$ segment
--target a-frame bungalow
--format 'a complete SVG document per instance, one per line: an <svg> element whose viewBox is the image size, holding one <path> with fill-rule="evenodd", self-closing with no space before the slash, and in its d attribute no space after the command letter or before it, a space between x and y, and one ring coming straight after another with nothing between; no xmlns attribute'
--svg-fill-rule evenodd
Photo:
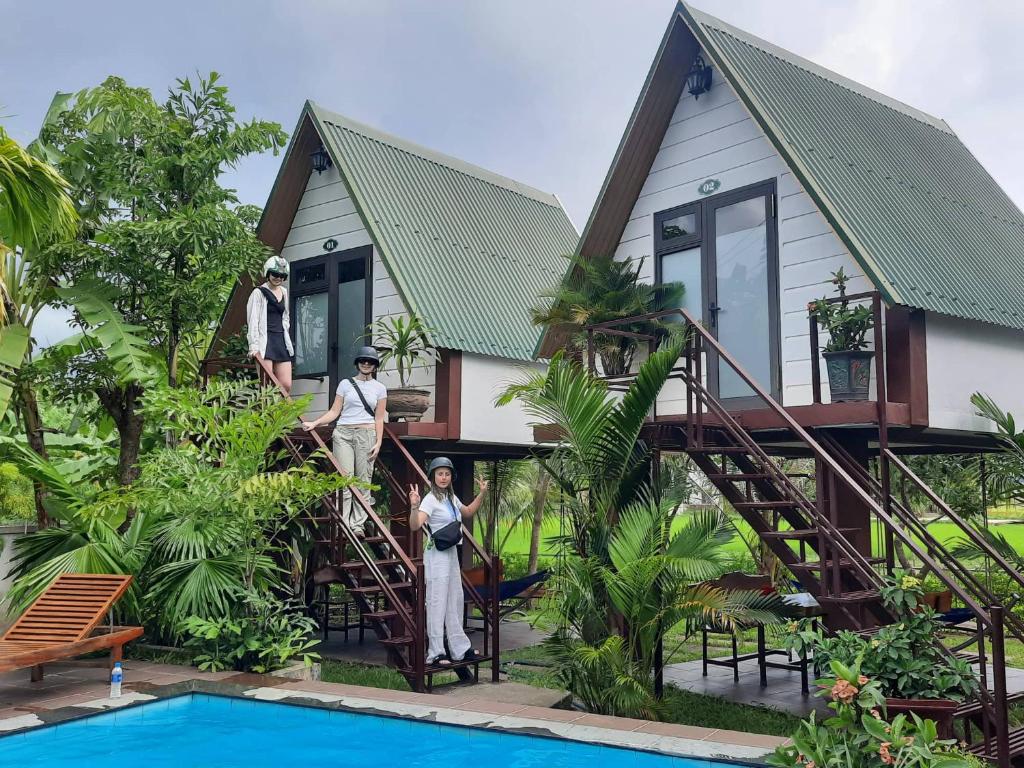
<svg viewBox="0 0 1024 768"><path fill-rule="evenodd" d="M979 536L905 465L906 453L981 453L994 447L993 423L977 415L970 396L981 390L1010 412L1024 410L1024 216L946 123L679 2L670 20L579 244L580 258L613 253L616 258L642 260L647 281L683 281L690 340L643 436L661 451L686 451L807 592L814 593L830 626L866 630L890 620L879 599L882 579L903 552L928 567L978 629L971 661L979 662L985 690L959 714L976 725L974 750L1008 764L1009 755L1024 752L1024 733L1008 731L1002 633L1024 640L1024 625L905 505L899 487L924 496L968 539ZM823 348L828 338L809 317L809 303L832 292L831 275L841 268L851 279L848 290L876 319L861 382L870 384L865 399L830 398ZM813 459L813 483L787 475L780 456ZM988 560L1017 592L1024 584L1021 575L992 551ZM553 355L561 340L551 331L538 348L540 358ZM593 328L596 334L625 330L635 320ZM633 336L640 345L657 345L657 336ZM628 374L607 377L616 388L629 382Z"/></svg>
<svg viewBox="0 0 1024 768"><path fill-rule="evenodd" d="M430 688L433 671L425 666L421 537L407 530L409 483L424 483L423 468L431 455L448 455L455 461L457 490L465 499L473 496L473 461L526 455L534 444L528 421L517 406L496 408L495 396L527 366L539 366L532 358L541 334L529 317L541 294L559 283L579 236L556 197L463 161L408 142L306 102L257 230L260 240L289 261L292 332L296 347L294 395L312 395L311 413L325 411L341 378L351 375L354 348L377 341L366 329L381 318L416 315L424 322L441 361L416 367L410 385L430 392L430 407L419 421L390 422L377 471L390 507L369 512L375 532L359 541L338 516L336 500L325 499L322 513L313 516L319 544L311 573L318 589L310 594L326 621L330 610L329 583L342 583L358 605L357 623L373 629L414 689ZM486 615L483 661L489 661L497 648L497 603L485 597L499 593L499 567L466 532L465 565L483 562L482 584L465 574L468 598ZM246 301L253 285L250 276L239 276L205 364L208 375L237 362L223 359L230 339L244 330ZM331 439L329 426L311 438L298 430L285 442L293 461L304 461ZM379 376L390 389L399 383L393 371L383 370Z"/></svg>

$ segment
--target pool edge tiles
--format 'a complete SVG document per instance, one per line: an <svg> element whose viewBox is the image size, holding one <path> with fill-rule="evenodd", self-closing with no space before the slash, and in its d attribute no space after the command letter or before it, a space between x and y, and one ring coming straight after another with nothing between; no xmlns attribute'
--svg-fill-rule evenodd
<svg viewBox="0 0 1024 768"><path fill-rule="evenodd" d="M749 734L693 728L560 711L555 719L547 715L548 710L491 703L481 709L511 710L517 714L504 714L460 708L457 700L407 693L400 696L377 689L325 684L310 685L317 690L304 690L295 683L286 688L256 687L195 681L185 684L176 684L149 691L165 702L170 696L182 703L194 698L183 694L233 699L240 704L252 706L285 706L353 713L369 717L394 718L456 728L470 728L481 734L502 732L512 736L557 739L565 745L570 743L631 750L635 753L670 758L688 758L687 768L711 762L729 761L732 765L757 765L780 739ZM16 733L27 733L72 720L110 715L111 711L100 713L69 707L47 713L42 724L22 728ZM155 706L150 702L130 705L117 710L127 717L132 710ZM668 734L695 734L694 738ZM0 746L6 737L0 732ZM461 696L472 696L471 689Z"/></svg>

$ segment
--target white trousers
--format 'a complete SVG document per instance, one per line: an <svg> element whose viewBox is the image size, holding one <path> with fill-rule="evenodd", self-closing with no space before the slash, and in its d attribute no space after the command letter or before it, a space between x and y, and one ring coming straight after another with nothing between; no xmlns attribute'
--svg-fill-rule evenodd
<svg viewBox="0 0 1024 768"><path fill-rule="evenodd" d="M472 645L462 625L464 600L460 566L456 546L443 551L432 548L424 550L424 559L426 594L426 611L428 642L427 660L445 653L444 638L446 633L452 660L461 660Z"/></svg>

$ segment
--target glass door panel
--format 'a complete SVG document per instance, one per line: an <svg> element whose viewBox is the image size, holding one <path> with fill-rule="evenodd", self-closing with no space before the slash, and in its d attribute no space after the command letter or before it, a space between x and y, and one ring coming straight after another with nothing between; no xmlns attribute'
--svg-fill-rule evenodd
<svg viewBox="0 0 1024 768"><path fill-rule="evenodd" d="M683 284L685 289L680 308L687 310L696 321L700 322L704 316L703 303L703 290L702 285L703 273L701 257L700 246L668 254L661 255L661 283L679 282Z"/></svg>
<svg viewBox="0 0 1024 768"><path fill-rule="evenodd" d="M353 375L353 360L358 348L366 343L366 299L365 258L355 258L338 262L337 307L337 346L338 350L337 369L339 380Z"/></svg>
<svg viewBox="0 0 1024 768"><path fill-rule="evenodd" d="M324 292L295 297L293 338L295 351L294 373L296 376L325 374L328 369L328 322L328 293Z"/></svg>
<svg viewBox="0 0 1024 768"><path fill-rule="evenodd" d="M773 283L769 276L769 264L766 197L760 196L719 207L714 210L715 286L714 306L710 310L717 338L722 346L753 379L767 392L773 391L773 363L771 327L771 291ZM754 396L752 391L727 363L719 360L718 379L718 397L723 399Z"/></svg>

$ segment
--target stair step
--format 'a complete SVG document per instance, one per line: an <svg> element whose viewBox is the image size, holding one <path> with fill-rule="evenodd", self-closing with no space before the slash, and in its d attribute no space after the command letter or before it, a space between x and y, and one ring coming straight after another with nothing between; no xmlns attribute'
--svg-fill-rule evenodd
<svg viewBox="0 0 1024 768"><path fill-rule="evenodd" d="M375 611L363 613L362 616L367 619L375 621L384 621L398 616L398 612L395 610L382 610L378 611Z"/></svg>
<svg viewBox="0 0 1024 768"><path fill-rule="evenodd" d="M368 566L362 561L351 561L340 564L339 568L346 570L359 570ZM379 566L387 567L402 564L401 560L397 558L388 558L375 560L374 563Z"/></svg>
<svg viewBox="0 0 1024 768"><path fill-rule="evenodd" d="M1009 757L1014 758L1024 753L1024 726L1014 728L1010 728L1008 736ZM996 757L997 749L994 737L990 742L980 741L968 747L967 752L980 756L986 756L992 758Z"/></svg>
<svg viewBox="0 0 1024 768"><path fill-rule="evenodd" d="M380 643L386 646L398 647L410 645L414 642L414 637L407 635L401 635L387 638L383 638L379 640Z"/></svg>
<svg viewBox="0 0 1024 768"><path fill-rule="evenodd" d="M705 453L712 454L716 453L729 454L746 454L750 452L748 448L741 446L710 446L706 445L702 447L687 448L687 452L692 453Z"/></svg>
<svg viewBox="0 0 1024 768"><path fill-rule="evenodd" d="M736 502L731 505L737 508L746 508L755 509L762 508L766 509L791 508L799 506L799 502L788 500L779 500L765 501L754 501Z"/></svg>
<svg viewBox="0 0 1024 768"><path fill-rule="evenodd" d="M706 475L709 480L741 481L752 480L769 479L773 476L762 473L737 473L735 474L710 474Z"/></svg>
<svg viewBox="0 0 1024 768"><path fill-rule="evenodd" d="M872 590L858 590L846 592L840 595L815 595L815 599L820 603L825 604L848 604L865 603L878 600L881 596L878 590L870 589Z"/></svg>
<svg viewBox="0 0 1024 768"><path fill-rule="evenodd" d="M351 588L348 591L355 594L371 594L378 593L383 591L381 585L377 584L362 586ZM395 590L407 589L414 586L413 582L401 582L389 583L390 587Z"/></svg>
<svg viewBox="0 0 1024 768"><path fill-rule="evenodd" d="M954 713L954 718L968 717L980 714L982 710L982 706L980 701L974 700L975 701L966 702L960 705ZM1006 697L1007 706L1024 701L1024 691L1020 691L1013 693L1008 693Z"/></svg>
<svg viewBox="0 0 1024 768"><path fill-rule="evenodd" d="M788 540L810 539L817 538L819 530L815 528L809 529L799 529L772 531L760 532L760 538L768 538ZM836 528L840 533L844 535L848 533L855 533L860 529L854 528ZM825 535L827 539L829 535L826 531Z"/></svg>
<svg viewBox="0 0 1024 768"><path fill-rule="evenodd" d="M820 570L822 566L821 561L807 561L805 562L798 562L786 565L791 570ZM872 565L884 563L886 561L884 557L865 558L866 562ZM846 558L840 558L839 563L840 568L853 567L853 562ZM824 564L825 568L832 568L834 560L826 560Z"/></svg>

